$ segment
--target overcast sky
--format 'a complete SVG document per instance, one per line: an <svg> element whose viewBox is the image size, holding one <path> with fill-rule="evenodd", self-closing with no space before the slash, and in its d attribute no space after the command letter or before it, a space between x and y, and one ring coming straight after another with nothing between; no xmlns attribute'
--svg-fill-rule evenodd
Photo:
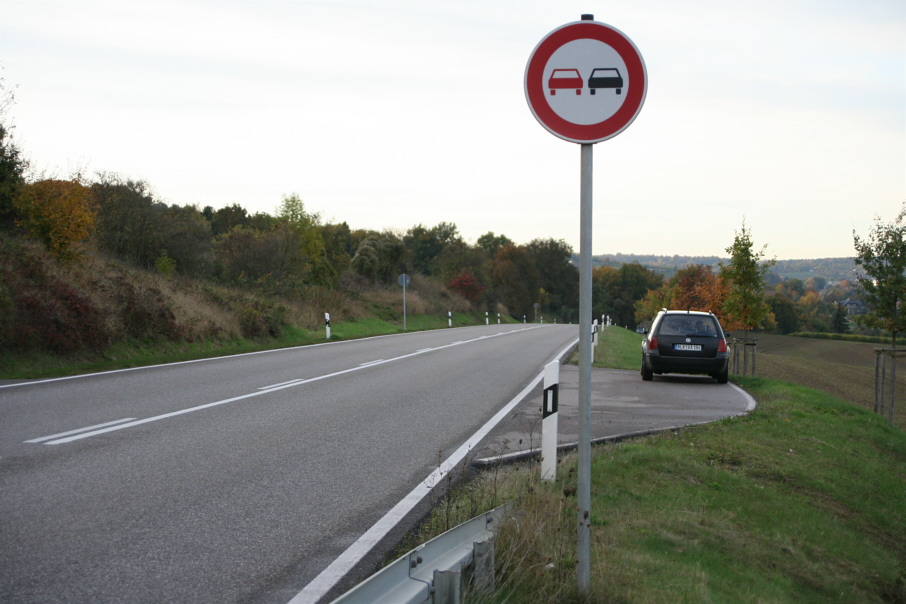
<svg viewBox="0 0 906 604"><path fill-rule="evenodd" d="M622 134L594 146L594 254L637 253L723 256L744 219L757 246L778 259L853 256L853 230L866 236L876 216L892 222L906 199L906 3L901 0L764 0L755 4L714 0L544 1L430 0L0 0L0 75L17 100L5 118L15 124L14 137L39 174L58 177L103 171L149 182L157 198L170 204L222 207L236 202L250 211L274 213L283 195L295 192L326 222L346 222L353 228L405 230L416 224L455 223L468 242L491 230L524 244L538 237L564 239L579 251L579 145L554 137L536 121L525 100L523 82L527 58L546 33L587 13L627 34L642 53L649 78L647 98L636 120Z"/></svg>

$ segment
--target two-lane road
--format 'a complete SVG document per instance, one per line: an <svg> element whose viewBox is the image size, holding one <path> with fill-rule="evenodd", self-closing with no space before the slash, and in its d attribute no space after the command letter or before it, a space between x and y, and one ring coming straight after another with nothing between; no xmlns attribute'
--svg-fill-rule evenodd
<svg viewBox="0 0 906 604"><path fill-rule="evenodd" d="M386 337L0 387L0 602L90 601L95 602L286 602L315 580L326 586L323 572L388 513L538 376L543 366L577 338L576 326L514 326L463 328Z"/></svg>

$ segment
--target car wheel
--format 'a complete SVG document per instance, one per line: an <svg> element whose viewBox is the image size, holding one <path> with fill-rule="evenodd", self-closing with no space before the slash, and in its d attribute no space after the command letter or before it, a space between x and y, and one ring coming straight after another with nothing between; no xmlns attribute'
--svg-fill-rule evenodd
<svg viewBox="0 0 906 604"><path fill-rule="evenodd" d="M645 365L644 360L641 366L641 371L640 371L643 381L653 381L653 371Z"/></svg>
<svg viewBox="0 0 906 604"><path fill-rule="evenodd" d="M728 368L725 368L723 371L715 376L717 383L724 384L728 383Z"/></svg>

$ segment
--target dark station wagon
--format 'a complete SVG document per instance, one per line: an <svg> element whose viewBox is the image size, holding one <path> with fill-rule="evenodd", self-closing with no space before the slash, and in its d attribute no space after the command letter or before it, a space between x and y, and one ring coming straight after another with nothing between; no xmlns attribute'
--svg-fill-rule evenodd
<svg viewBox="0 0 906 604"><path fill-rule="evenodd" d="M641 371L642 379L648 381L653 379L654 374L674 373L693 374L706 374L716 379L719 384L728 382L729 350L725 335L717 318L711 312L704 312L663 309L656 317L649 332L642 343L642 356Z"/></svg>

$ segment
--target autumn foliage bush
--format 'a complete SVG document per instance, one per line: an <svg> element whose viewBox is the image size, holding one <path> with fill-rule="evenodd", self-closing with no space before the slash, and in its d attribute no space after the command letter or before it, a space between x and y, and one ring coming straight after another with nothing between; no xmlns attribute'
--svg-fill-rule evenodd
<svg viewBox="0 0 906 604"><path fill-rule="evenodd" d="M23 217L22 224L31 235L43 243L50 253L60 260L72 260L77 254L75 246L85 240L92 232L96 224L97 210L89 189L76 180L43 180L23 186L20 194L15 202L19 213Z"/></svg>

